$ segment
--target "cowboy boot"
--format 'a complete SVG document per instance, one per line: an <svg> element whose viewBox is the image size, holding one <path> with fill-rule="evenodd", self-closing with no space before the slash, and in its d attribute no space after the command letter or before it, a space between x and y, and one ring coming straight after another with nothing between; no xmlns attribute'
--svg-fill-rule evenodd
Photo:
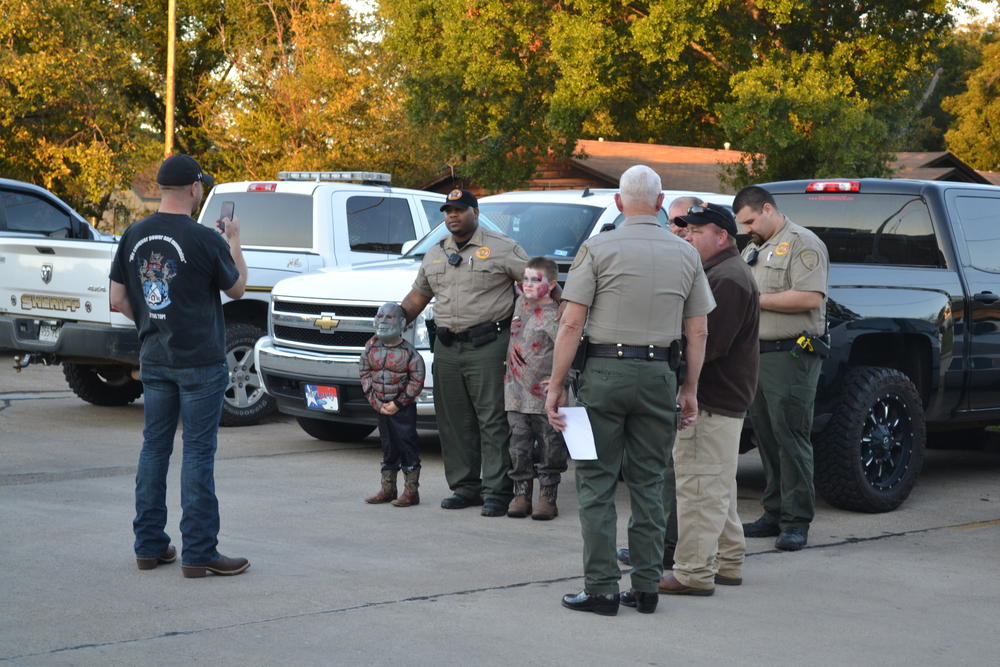
<svg viewBox="0 0 1000 667"><path fill-rule="evenodd" d="M538 505L531 517L535 520L550 520L558 516L558 510L556 504L558 484L543 486L540 489Z"/></svg>
<svg viewBox="0 0 1000 667"><path fill-rule="evenodd" d="M391 503L394 507L406 507L419 504L420 500L418 491L419 483L420 468L416 468L412 470L404 472L404 490L402 495Z"/></svg>
<svg viewBox="0 0 1000 667"><path fill-rule="evenodd" d="M533 482L529 480L514 481L514 492L515 496L507 512L507 516L513 518L524 518L531 514L532 510L532 506L531 502Z"/></svg>
<svg viewBox="0 0 1000 667"><path fill-rule="evenodd" d="M365 502L371 504L379 504L388 502L394 500L397 496L397 480L398 470L394 469L382 469L381 487L379 492L372 496L365 499Z"/></svg>

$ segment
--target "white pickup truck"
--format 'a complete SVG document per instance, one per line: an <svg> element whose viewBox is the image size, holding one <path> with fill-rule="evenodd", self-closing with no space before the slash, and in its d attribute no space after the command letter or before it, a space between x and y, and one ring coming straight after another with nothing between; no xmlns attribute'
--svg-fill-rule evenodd
<svg viewBox="0 0 1000 667"><path fill-rule="evenodd" d="M252 354L253 344L265 332L271 287L281 279L331 266L388 259L399 255L403 244L423 236L429 229L428 220L439 220L443 194L388 187L389 175L369 172L281 172L278 180L220 183L207 196L198 221L213 227L224 201L233 201L249 271L246 296L236 301L224 298L230 378L222 416L223 425L252 424L274 409L274 401L260 388ZM83 399L98 405L125 405L140 397L143 387L129 375L138 361L138 342L132 322L109 308L107 276L117 240L96 231L59 199L37 186L0 179L0 348L16 350L20 368L34 362L62 363L69 386Z"/></svg>
<svg viewBox="0 0 1000 667"><path fill-rule="evenodd" d="M359 356L372 333L374 313L383 302L400 300L409 292L425 252L449 233L443 225L439 225L397 260L320 271L280 281L273 287L268 336L260 339L255 346L256 366L267 392L276 398L279 411L295 416L301 427L312 436L324 440L348 440L364 438L376 428L377 417L362 394L358 373ZM531 256L548 256L557 262L562 282L583 240L622 220L613 200L614 190L511 192L480 199L480 223L515 238ZM404 334L420 352L429 370L432 363L431 345L433 326L433 302ZM418 426L435 429L432 376L428 373L425 388L417 400ZM731 206L733 195L665 191L665 206L678 196L695 195L706 201ZM660 211L661 222L666 226L666 212Z"/></svg>

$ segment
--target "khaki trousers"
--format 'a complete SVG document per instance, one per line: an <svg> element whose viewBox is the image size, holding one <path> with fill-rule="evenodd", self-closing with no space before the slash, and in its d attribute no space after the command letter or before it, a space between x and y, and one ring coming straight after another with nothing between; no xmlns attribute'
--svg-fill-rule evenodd
<svg viewBox="0 0 1000 667"><path fill-rule="evenodd" d="M737 511L736 484L740 437L743 419L712 414L702 410L693 426L679 432L673 448L673 463L676 479L676 503L678 538L674 559L673 575L680 583L694 588L713 589L716 572L728 577L740 577L746 549L742 526Z"/></svg>

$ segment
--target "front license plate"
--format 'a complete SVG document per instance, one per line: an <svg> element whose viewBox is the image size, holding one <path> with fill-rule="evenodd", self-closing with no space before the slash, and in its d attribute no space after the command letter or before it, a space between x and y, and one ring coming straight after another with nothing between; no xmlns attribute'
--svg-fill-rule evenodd
<svg viewBox="0 0 1000 667"><path fill-rule="evenodd" d="M319 410L329 412L339 412L339 398L338 389L335 387L307 384L305 387L305 395L307 407L311 409Z"/></svg>
<svg viewBox="0 0 1000 667"><path fill-rule="evenodd" d="M38 338L39 342L54 343L58 341L59 333L59 325L41 324L39 329Z"/></svg>

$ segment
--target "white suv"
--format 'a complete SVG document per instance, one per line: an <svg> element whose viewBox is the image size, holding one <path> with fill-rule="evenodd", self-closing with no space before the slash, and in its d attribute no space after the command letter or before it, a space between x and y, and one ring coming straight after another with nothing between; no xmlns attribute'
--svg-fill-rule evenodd
<svg viewBox="0 0 1000 667"><path fill-rule="evenodd" d="M374 313L383 302L401 300L410 290L425 252L449 233L442 223L396 260L330 270L283 280L273 288L268 336L260 339L255 348L256 365L266 391L276 399L279 411L295 416L306 433L323 440L348 440L364 438L375 429L378 420L361 391L358 373L359 357L372 334ZM589 190L509 192L480 199L480 223L517 239L529 255L550 257L558 263L562 282L582 242L623 219L612 198L616 190ZM431 368L432 358L428 320L433 320L433 302L405 333ZM435 428L432 376L428 372L425 388L417 401L418 423L421 428ZM731 205L732 195L665 191L665 206L678 196L695 195L708 202ZM660 219L666 228L666 212L660 211Z"/></svg>

